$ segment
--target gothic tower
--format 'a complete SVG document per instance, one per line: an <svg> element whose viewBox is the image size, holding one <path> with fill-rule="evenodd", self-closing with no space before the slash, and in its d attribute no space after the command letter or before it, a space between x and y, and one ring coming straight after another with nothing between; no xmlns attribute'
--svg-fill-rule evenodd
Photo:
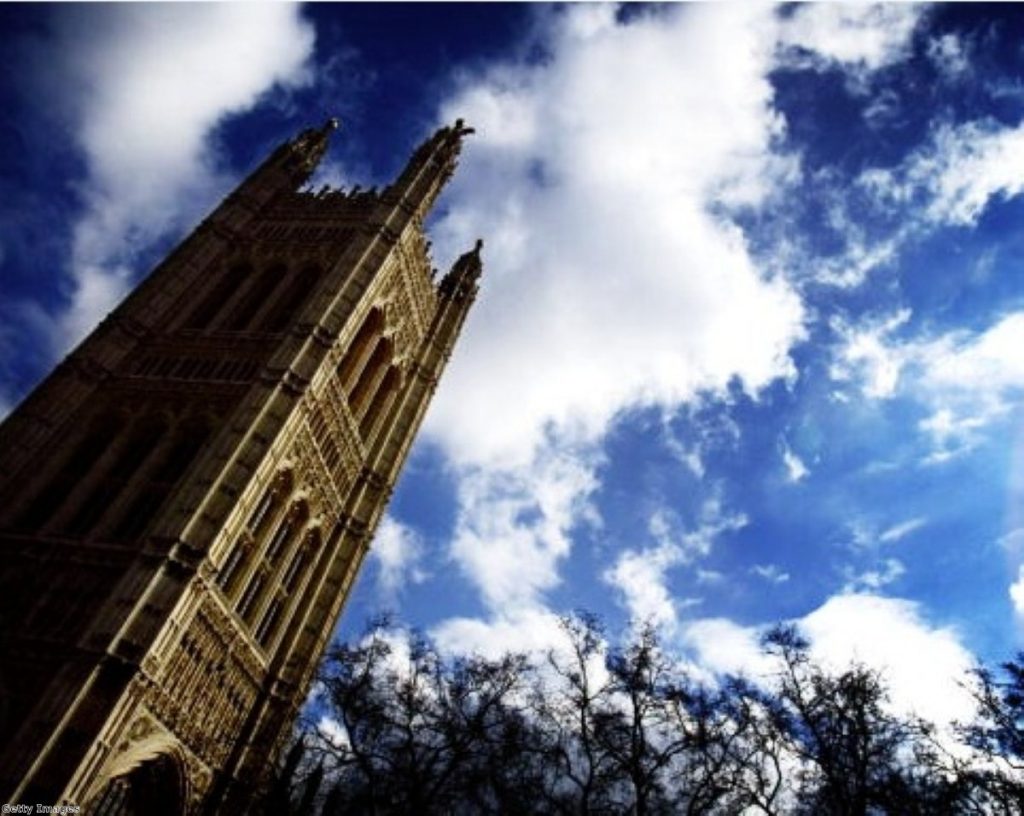
<svg viewBox="0 0 1024 816"><path fill-rule="evenodd" d="M85 813L122 814L240 813L292 724L478 287L480 241L435 286L423 221L455 167L466 126L443 127L418 148L397 180L382 191L300 191L324 154L336 122L305 131L275 151L0 425L0 799L5 802L79 804Z"/></svg>

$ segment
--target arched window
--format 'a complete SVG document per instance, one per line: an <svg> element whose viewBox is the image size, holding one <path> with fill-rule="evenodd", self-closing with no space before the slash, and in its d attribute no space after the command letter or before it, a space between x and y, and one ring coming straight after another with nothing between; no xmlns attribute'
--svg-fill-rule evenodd
<svg viewBox="0 0 1024 816"><path fill-rule="evenodd" d="M281 583L285 592L290 593L294 590L297 585L303 569L308 561L311 550L311 542L297 550L283 575Z"/></svg>
<svg viewBox="0 0 1024 816"><path fill-rule="evenodd" d="M254 614L258 604L257 602L261 596L262 591L266 583L267 577L265 573L261 571L254 575L238 603L237 612L246 622L251 624L251 619Z"/></svg>
<svg viewBox="0 0 1024 816"><path fill-rule="evenodd" d="M364 439L368 439L371 432L380 419L387 413L398 389L400 378L399 370L393 365L388 368L368 408L360 423L360 432Z"/></svg>
<svg viewBox="0 0 1024 816"><path fill-rule="evenodd" d="M320 539L319 530L314 527L305 536L301 544L292 553L285 569L277 574L278 579L275 593L265 612L255 633L257 640L265 649L271 644L281 624L293 613L297 597L295 591L301 583L304 571L312 559L312 555L319 549Z"/></svg>
<svg viewBox="0 0 1024 816"><path fill-rule="evenodd" d="M351 342L345 355L338 367L338 375L341 383L346 392L350 392L374 345L375 339L384 328L384 319L383 312L378 308L374 308L367 316L356 335Z"/></svg>
<svg viewBox="0 0 1024 816"><path fill-rule="evenodd" d="M292 508L277 528L266 549L265 558L269 565L275 566L282 554L291 549L291 544L308 519L308 506L302 502Z"/></svg>
<svg viewBox="0 0 1024 816"><path fill-rule="evenodd" d="M105 473L94 478L92 488L73 514L61 527L60 532L70 536L83 536L89 533L100 519L130 484L132 478L152 453L169 428L165 419L149 417L139 422L121 443L114 462Z"/></svg>
<svg viewBox="0 0 1024 816"><path fill-rule="evenodd" d="M249 550L245 542L240 541L235 543L229 556L219 573L217 581L219 585L225 593L231 593L235 587L238 577L241 573L246 561Z"/></svg>
<svg viewBox="0 0 1024 816"><path fill-rule="evenodd" d="M255 637L262 647L266 647L276 631L277 625L279 623L285 602L284 598L279 596L274 598L263 617L255 633Z"/></svg>
<svg viewBox="0 0 1024 816"><path fill-rule="evenodd" d="M320 272L317 267L307 267L299 273L291 275L283 293L278 297L276 302L263 318L261 329L268 332L281 332L288 328L292 322L299 308L303 305L318 283Z"/></svg>
<svg viewBox="0 0 1024 816"><path fill-rule="evenodd" d="M226 320L223 327L230 331L242 331L250 328L253 321L263 306L272 296L277 286L285 276L286 271L283 265L277 264L266 269L258 276L250 279L248 286Z"/></svg>
<svg viewBox="0 0 1024 816"><path fill-rule="evenodd" d="M365 415L370 396L378 386L393 358L393 344L389 338L381 337L378 342L369 360L363 369L355 386L349 396L349 403L353 414L360 422Z"/></svg>
<svg viewBox="0 0 1024 816"><path fill-rule="evenodd" d="M122 427L124 417L114 414L106 414L94 420L67 458L15 519L14 528L24 530L35 530L41 527L58 512L69 496L81 483L98 462Z"/></svg>
<svg viewBox="0 0 1024 816"><path fill-rule="evenodd" d="M251 513L246 523L248 535L242 534L235 543L219 573L217 583L226 594L231 594L237 585L238 579L245 571L254 548L258 551L264 537L279 514L292 487L292 472L287 470L278 475L271 486L267 488Z"/></svg>
<svg viewBox="0 0 1024 816"><path fill-rule="evenodd" d="M205 329L212 325L233 294L240 289L251 275L251 269L247 264L241 263L232 266L222 272L208 289L206 294L189 315L183 325L185 329Z"/></svg>

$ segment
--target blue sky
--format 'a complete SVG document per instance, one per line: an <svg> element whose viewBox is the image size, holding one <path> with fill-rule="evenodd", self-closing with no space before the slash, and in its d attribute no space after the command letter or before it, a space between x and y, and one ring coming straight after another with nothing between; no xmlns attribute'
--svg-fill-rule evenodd
<svg viewBox="0 0 1024 816"><path fill-rule="evenodd" d="M802 622L822 657L839 662L855 657L887 668L896 689L926 714L950 717L965 703L952 678L974 659L998 660L1020 647L1024 607L1024 273L1024 57L1020 17L1012 6L702 4L678 6L417 5L2 6L0 176L0 400L7 411L269 148L302 127L336 113L345 123L316 182L380 184L393 177L416 142L440 123L462 116L478 129L430 225L438 260L449 261L480 235L486 242L482 291L341 626L349 634L382 608L431 633L450 651L542 648L558 638L556 615L581 606L602 614L616 630L639 618L657 621L671 647L701 670L757 669L757 631L780 618Z"/></svg>

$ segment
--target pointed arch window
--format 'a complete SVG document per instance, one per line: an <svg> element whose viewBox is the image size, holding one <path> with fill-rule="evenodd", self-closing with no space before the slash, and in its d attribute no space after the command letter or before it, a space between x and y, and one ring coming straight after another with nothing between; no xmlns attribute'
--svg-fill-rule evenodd
<svg viewBox="0 0 1024 816"><path fill-rule="evenodd" d="M353 414L360 422L364 418L369 398L380 382L393 357L393 343L388 337L380 337L369 360L363 369L355 386L350 393L349 402Z"/></svg>
<svg viewBox="0 0 1024 816"><path fill-rule="evenodd" d="M375 308L370 311L356 335L351 342L337 370L340 381L347 394L354 387L357 376L362 370L370 353L374 347L376 337L382 332L385 324L383 312L380 308Z"/></svg>
<svg viewBox="0 0 1024 816"><path fill-rule="evenodd" d="M252 578L250 582L238 603L237 610L240 617L248 623L252 624L252 617L258 604L257 604L267 580L267 576L264 572L260 571Z"/></svg>
<svg viewBox="0 0 1024 816"><path fill-rule="evenodd" d="M226 593L230 593L234 589L236 581L242 570L244 559L248 553L249 549L245 542L238 542L232 549L227 560L221 569L218 576L218 584Z"/></svg>
<svg viewBox="0 0 1024 816"><path fill-rule="evenodd" d="M285 601L282 597L276 597L271 603L263 617L255 633L255 637L262 647L266 647L273 635L274 635L284 607Z"/></svg>
<svg viewBox="0 0 1024 816"><path fill-rule="evenodd" d="M218 574L217 583L226 594L232 594L240 578L245 572L250 562L250 557L254 551L258 551L265 536L279 516L285 501L292 488L292 474L290 470L285 470L279 474L265 491L246 521L246 530L235 542Z"/></svg>
<svg viewBox="0 0 1024 816"><path fill-rule="evenodd" d="M364 439L368 439L374 428L388 411L399 387L400 375L398 368L393 365L389 366L374 395L365 414L360 421L360 432Z"/></svg>

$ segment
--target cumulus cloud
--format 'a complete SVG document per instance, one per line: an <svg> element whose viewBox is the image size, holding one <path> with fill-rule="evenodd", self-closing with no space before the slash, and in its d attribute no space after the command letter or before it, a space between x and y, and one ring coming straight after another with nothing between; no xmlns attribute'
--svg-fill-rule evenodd
<svg viewBox="0 0 1024 816"><path fill-rule="evenodd" d="M223 116L249 109L273 86L295 87L309 79L306 64L315 38L311 26L302 20L297 6L286 4L208 5L183 4L146 7L123 6L75 11L60 15L57 37L87 174L80 190L86 206L74 229L71 268L73 294L69 309L58 318L59 344L65 348L83 336L120 299L140 270L133 266L138 252L163 236L197 219L231 184L217 171L217 157L207 137Z"/></svg>
<svg viewBox="0 0 1024 816"><path fill-rule="evenodd" d="M636 408L656 407L669 416L682 405L724 397L735 387L756 398L769 384L797 376L790 350L805 338L806 312L799 293L780 271L757 265L736 215L774 204L802 178L799 157L786 149L786 123L775 108L770 73L798 49L853 72L879 69L903 56L920 12L916 10L822 10L801 7L788 14L754 5L698 5L651 10L622 21L612 6L574 6L544 16L543 60L508 61L466 74L440 112L445 121L461 116L476 127L433 230L439 257L453 258L478 236L486 238L483 289L424 428L452 460L461 485L452 557L477 586L491 611L535 608L557 583L580 514L592 512L601 440L616 420ZM605 574L630 610L670 622L676 613L665 575L691 556L682 540L622 553ZM677 450L696 476L703 476L700 447ZM792 451L787 470L796 481L805 475Z"/></svg>
<svg viewBox="0 0 1024 816"><path fill-rule="evenodd" d="M539 457L530 468L519 470L490 470L479 468L462 472L457 495L459 511L450 552L468 578L476 585L489 609L505 611L538 606L543 592L557 586L560 580L558 566L571 549L570 532L582 521L598 522L587 500L597 484L594 472L595 464L581 453L552 448Z"/></svg>
<svg viewBox="0 0 1024 816"><path fill-rule="evenodd" d="M377 580L378 590L386 601L393 601L407 583L422 583L428 576L421 566L424 550L424 544L418 532L412 528L397 521L390 516L386 516L375 534L371 551L371 558L378 566Z"/></svg>
<svg viewBox="0 0 1024 816"><path fill-rule="evenodd" d="M558 616L545 609L536 608L526 609L520 608L506 613L500 613L487 620L472 618L450 618L431 630L431 635L444 653L465 655L478 654L495 660L508 652L534 654L564 647L566 640Z"/></svg>
<svg viewBox="0 0 1024 816"><path fill-rule="evenodd" d="M956 34L949 32L929 39L926 49L927 54L941 77L948 81L955 81L963 78L971 73L970 50L969 43Z"/></svg>
<svg viewBox="0 0 1024 816"><path fill-rule="evenodd" d="M967 722L974 710L970 693L960 683L975 661L955 630L931 624L922 615L920 607L911 601L868 593L848 593L832 597L811 613L794 621L810 641L812 657L832 671L843 671L853 659L880 671L889 685L892 705L899 711L916 713L936 723L947 724L957 719ZM759 646L760 629L744 626L722 619L703 619L687 625L682 641L693 650L700 665L719 673L742 672L768 683L776 668L761 652Z"/></svg>
<svg viewBox="0 0 1024 816"><path fill-rule="evenodd" d="M838 669L846 666L852 657L880 670L890 685L893 705L903 710L913 711L934 722L947 723L955 719L968 720L973 710L973 702L968 691L959 684L975 661L955 630L930 624L922 615L920 607L911 601L868 594L846 594L833 597L799 622L812 642L814 655Z"/></svg>
<svg viewBox="0 0 1024 816"><path fill-rule="evenodd" d="M893 315L881 319L869 318L854 326L839 318L833 319L832 327L839 337L840 342L830 370L830 376L837 381L855 381L866 396L874 398L887 398L895 393L907 354L899 345L890 340L890 336L910 319L911 313L909 309L902 309Z"/></svg>
<svg viewBox="0 0 1024 816"><path fill-rule="evenodd" d="M734 380L754 394L777 378L794 376L789 350L804 335L801 298L783 279L763 276L752 261L743 232L722 214L721 208L762 204L793 170L779 145L785 126L772 105L770 11L746 6L696 6L648 14L622 25L611 7L567 9L557 17L548 59L540 65L502 65L469 80L443 110L446 120L461 115L478 127L449 194L449 214L436 225L437 242L452 256L479 234L487 238L483 292L427 425L457 461L516 466L526 465L549 429L580 442L597 440L622 410L641 405L673 406L705 391L722 391Z"/></svg>
<svg viewBox="0 0 1024 816"><path fill-rule="evenodd" d="M922 16L923 8L912 4L856 4L823 3L800 5L794 10L782 28L781 45L795 52L788 55L788 59L797 63L815 65L820 68L840 67L849 72L875 71L900 61L907 56L912 34Z"/></svg>

